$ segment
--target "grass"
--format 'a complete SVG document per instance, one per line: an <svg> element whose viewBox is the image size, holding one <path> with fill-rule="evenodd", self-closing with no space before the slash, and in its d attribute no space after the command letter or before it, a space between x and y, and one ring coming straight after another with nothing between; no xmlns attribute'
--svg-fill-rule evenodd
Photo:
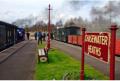
<svg viewBox="0 0 120 81"><path fill-rule="evenodd" d="M38 80L54 80L52 79L58 80L62 80L64 78L65 80L65 78L73 80L79 80L80 72L79 74L80 70L80 62L71 57L63 52L62 52L59 50L55 48L51 48L49 51L48 58L49 56L49 63L36 63L35 79ZM100 72L96 70L92 67L88 66L90 65L85 65L85 78L86 80L90 79L105 80L109 78L107 77ZM43 43L43 44L39 46L39 48L43 48L45 45L45 43Z"/></svg>
<svg viewBox="0 0 120 81"><path fill-rule="evenodd" d="M46 44L45 42L42 42L42 44L40 44L39 43L38 48L44 48Z"/></svg>

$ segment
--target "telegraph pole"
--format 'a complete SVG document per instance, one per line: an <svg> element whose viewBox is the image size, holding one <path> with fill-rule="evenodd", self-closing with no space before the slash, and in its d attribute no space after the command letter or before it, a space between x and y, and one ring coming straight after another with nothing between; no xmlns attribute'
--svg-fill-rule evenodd
<svg viewBox="0 0 120 81"><path fill-rule="evenodd" d="M51 30L50 19L50 10L52 10L50 5L49 3L49 8L48 9L49 13L48 18L48 40L47 47L49 50L50 46L50 35L51 31L49 30Z"/></svg>

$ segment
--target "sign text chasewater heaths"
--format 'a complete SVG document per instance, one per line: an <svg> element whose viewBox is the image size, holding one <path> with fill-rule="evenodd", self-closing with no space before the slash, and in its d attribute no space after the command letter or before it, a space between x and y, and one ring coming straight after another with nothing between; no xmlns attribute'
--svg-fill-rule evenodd
<svg viewBox="0 0 120 81"><path fill-rule="evenodd" d="M109 49L108 51L109 47L109 33L85 33L85 51L86 53L91 55L98 59L99 59L105 62L108 62L108 53Z"/></svg>

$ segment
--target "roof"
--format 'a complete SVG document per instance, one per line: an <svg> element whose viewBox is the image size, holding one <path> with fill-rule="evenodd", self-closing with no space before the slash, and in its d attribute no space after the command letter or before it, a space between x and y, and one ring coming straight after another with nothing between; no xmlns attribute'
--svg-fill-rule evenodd
<svg viewBox="0 0 120 81"><path fill-rule="evenodd" d="M17 27L17 26L3 21L0 21L0 25L10 25L16 27Z"/></svg>

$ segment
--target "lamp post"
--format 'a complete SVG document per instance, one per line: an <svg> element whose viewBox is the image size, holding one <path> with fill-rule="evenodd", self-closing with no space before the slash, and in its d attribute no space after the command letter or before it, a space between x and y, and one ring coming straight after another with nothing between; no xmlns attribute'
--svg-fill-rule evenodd
<svg viewBox="0 0 120 81"><path fill-rule="evenodd" d="M52 10L50 6L50 5L49 3L49 8L48 9L49 13L48 18L49 19L48 22L48 40L47 47L49 50L50 46L50 27L51 29L50 24L50 10Z"/></svg>

